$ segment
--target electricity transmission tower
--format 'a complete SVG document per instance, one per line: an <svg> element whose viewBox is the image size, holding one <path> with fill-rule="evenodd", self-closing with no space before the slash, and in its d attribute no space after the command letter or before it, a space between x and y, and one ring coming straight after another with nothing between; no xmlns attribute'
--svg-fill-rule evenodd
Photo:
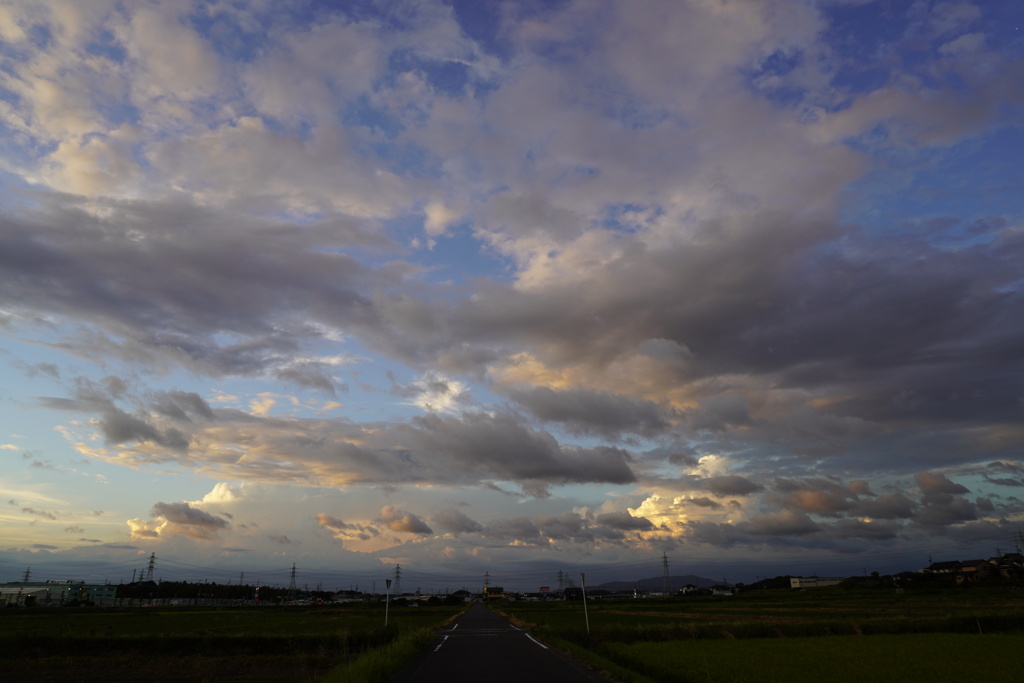
<svg viewBox="0 0 1024 683"><path fill-rule="evenodd" d="M401 571L400 564L396 564L394 576L394 592L396 595L400 594L400 589Z"/></svg>
<svg viewBox="0 0 1024 683"><path fill-rule="evenodd" d="M148 563L147 568L145 572L145 581L150 582L154 581L155 557L155 553L156 552L152 553Z"/></svg>
<svg viewBox="0 0 1024 683"><path fill-rule="evenodd" d="M297 590L296 583L296 566L294 562L290 575L290 582L288 592L288 597L289 601L293 601Z"/></svg>
<svg viewBox="0 0 1024 683"><path fill-rule="evenodd" d="M669 571L669 566L667 554L663 552L662 565L663 563L663 581L662 590L665 595L671 594L671 581Z"/></svg>

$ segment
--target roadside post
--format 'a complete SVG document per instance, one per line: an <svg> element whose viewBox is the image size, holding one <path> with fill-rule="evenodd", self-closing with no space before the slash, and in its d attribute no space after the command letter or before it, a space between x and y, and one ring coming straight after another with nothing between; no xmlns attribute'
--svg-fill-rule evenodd
<svg viewBox="0 0 1024 683"><path fill-rule="evenodd" d="M388 624L388 619L389 601L390 589L392 581L391 579L386 579L386 599L385 622L385 628Z"/></svg>

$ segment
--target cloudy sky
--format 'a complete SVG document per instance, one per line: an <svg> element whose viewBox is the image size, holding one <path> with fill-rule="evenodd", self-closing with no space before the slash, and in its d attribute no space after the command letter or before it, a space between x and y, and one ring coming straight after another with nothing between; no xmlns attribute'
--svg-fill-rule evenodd
<svg viewBox="0 0 1024 683"><path fill-rule="evenodd" d="M531 589L584 569L600 580L659 576L666 555L674 572L752 581L757 575L887 572L1011 551L1024 516L1024 11L1017 0L512 0L190 1L16 0L0 5L0 576L127 580L156 553L158 577L260 580L286 584L293 563L302 579L365 587L402 567L403 588L478 585L485 571L498 583Z"/></svg>

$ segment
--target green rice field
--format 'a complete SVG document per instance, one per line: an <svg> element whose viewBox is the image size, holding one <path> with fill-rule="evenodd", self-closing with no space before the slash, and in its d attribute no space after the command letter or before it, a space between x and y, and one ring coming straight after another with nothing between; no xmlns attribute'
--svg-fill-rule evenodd
<svg viewBox="0 0 1024 683"><path fill-rule="evenodd" d="M994 589L944 590L901 595L891 591L848 591L827 588L804 591L772 591L724 597L694 597L640 600L588 600L586 613L581 602L504 602L495 607L542 638L568 650L625 683L754 683L849 682L951 683L968 679L1003 682L1024 680L1018 656L1024 649L1024 590L1007 587Z"/></svg>
<svg viewBox="0 0 1024 683"><path fill-rule="evenodd" d="M384 606L374 604L351 607L206 609L200 608L155 609L151 608L29 608L0 610L0 650L3 654L5 679L28 683L38 681L151 681L157 683L173 681L335 681L372 679L345 675L345 670L382 650L405 641L423 643L432 630L461 612L463 606L391 607L386 629L384 625Z"/></svg>

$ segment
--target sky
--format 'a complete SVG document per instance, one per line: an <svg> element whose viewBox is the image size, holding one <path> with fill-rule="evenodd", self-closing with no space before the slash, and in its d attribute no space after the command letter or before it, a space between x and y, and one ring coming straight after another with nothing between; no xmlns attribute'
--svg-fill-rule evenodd
<svg viewBox="0 0 1024 683"><path fill-rule="evenodd" d="M288 584L293 565L299 582L380 590L398 565L402 589L478 587L485 581L528 591L586 571L589 583L678 573L750 582L760 576L886 573L1014 551L1024 516L1024 6L1015 0L506 0L197 1L15 0L0 5L0 580L63 578L127 582L155 556L157 578Z"/></svg>

